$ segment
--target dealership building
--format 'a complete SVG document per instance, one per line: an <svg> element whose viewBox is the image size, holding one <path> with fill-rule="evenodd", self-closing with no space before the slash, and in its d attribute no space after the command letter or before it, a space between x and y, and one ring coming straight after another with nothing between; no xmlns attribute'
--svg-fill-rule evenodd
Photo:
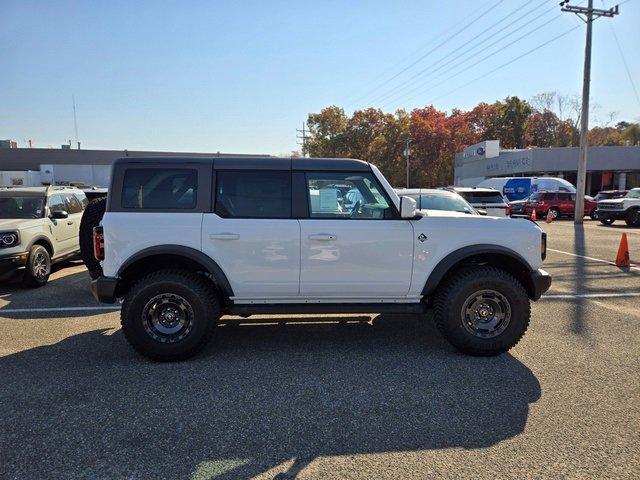
<svg viewBox="0 0 640 480"><path fill-rule="evenodd" d="M212 153L113 150L91 150L71 149L67 144L60 149L44 148L17 148L16 142L8 141L0 141L0 185L29 185L79 183L105 187L109 185L111 167L115 160L124 157L175 157L182 158L205 157L209 158L222 156L227 157L261 156L268 157L268 155L250 155L218 152Z"/></svg>
<svg viewBox="0 0 640 480"><path fill-rule="evenodd" d="M548 176L564 178L575 185L577 178L577 168L579 156L579 147L557 147L501 150L499 140L489 140L468 147L456 155L454 166L454 181L456 186L475 186L484 179L496 177L527 176ZM616 189L623 190L640 186L640 146L595 146L588 148L586 188L587 194L594 195L599 191Z"/></svg>

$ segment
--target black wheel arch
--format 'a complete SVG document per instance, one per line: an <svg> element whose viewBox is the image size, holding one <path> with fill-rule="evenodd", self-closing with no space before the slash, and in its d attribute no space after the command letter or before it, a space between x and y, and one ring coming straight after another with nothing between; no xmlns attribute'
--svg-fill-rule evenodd
<svg viewBox="0 0 640 480"><path fill-rule="evenodd" d="M53 258L55 252L52 241L45 235L37 235L32 238L28 245L26 251L30 251L33 246L37 244L38 245L42 245L48 252L51 258Z"/></svg>
<svg viewBox="0 0 640 480"><path fill-rule="evenodd" d="M117 277L127 282L127 277L135 276L136 278L159 267L163 269L170 268L184 268L201 270L208 274L222 295L227 298L233 296L233 291L227 276L215 260L197 249L180 245L158 245L141 250L127 259L118 270ZM157 264L153 260L157 260Z"/></svg>
<svg viewBox="0 0 640 480"><path fill-rule="evenodd" d="M463 247L450 253L441 260L432 271L423 288L422 295L426 297L432 295L447 276L461 268L476 265L491 265L506 271L513 275L516 279L520 281L531 299L535 296L535 288L531 279L531 274L533 270L526 260L518 253L504 246L488 244L480 244Z"/></svg>

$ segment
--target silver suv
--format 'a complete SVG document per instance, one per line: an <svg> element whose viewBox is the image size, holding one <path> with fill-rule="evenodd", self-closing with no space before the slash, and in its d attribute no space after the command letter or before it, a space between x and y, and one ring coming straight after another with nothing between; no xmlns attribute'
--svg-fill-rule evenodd
<svg viewBox="0 0 640 480"><path fill-rule="evenodd" d="M79 244L78 240L80 221L88 199L81 190L71 187L50 187L0 187L0 280L8 280L18 273L23 272L23 282L29 287L40 287L47 283L53 263L71 258L79 253Z"/></svg>

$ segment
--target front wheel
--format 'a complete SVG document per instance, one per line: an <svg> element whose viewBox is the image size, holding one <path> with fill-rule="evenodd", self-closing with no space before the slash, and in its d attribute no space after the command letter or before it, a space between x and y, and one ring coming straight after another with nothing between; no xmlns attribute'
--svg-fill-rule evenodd
<svg viewBox="0 0 640 480"><path fill-rule="evenodd" d="M24 284L29 287L35 288L44 286L48 281L51 271L51 259L49 253L46 248L41 245L36 245L30 250L23 279Z"/></svg>
<svg viewBox="0 0 640 480"><path fill-rule="evenodd" d="M596 209L593 209L590 213L590 215L589 215L592 220L598 220L599 217Z"/></svg>
<svg viewBox="0 0 640 480"><path fill-rule="evenodd" d="M494 267L483 266L467 268L457 271L440 286L435 297L435 317L437 326L441 333L452 345L463 353L479 356L490 356L504 353L517 344L528 328L530 317L530 305L528 295L524 288L511 274Z"/></svg>
<svg viewBox="0 0 640 480"><path fill-rule="evenodd" d="M639 226L640 224L640 210L635 209L627 212L625 216L625 223L629 226Z"/></svg>
<svg viewBox="0 0 640 480"><path fill-rule="evenodd" d="M211 337L220 316L219 302L215 291L207 279L195 273L182 270L161 270L152 273L139 280L125 296L121 312L121 322L124 335L135 350L148 358L158 361L179 361L193 356L205 346Z"/></svg>

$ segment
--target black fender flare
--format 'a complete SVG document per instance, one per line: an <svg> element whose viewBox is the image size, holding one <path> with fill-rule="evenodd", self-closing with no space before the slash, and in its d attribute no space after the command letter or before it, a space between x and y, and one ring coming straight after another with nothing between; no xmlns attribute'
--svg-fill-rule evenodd
<svg viewBox="0 0 640 480"><path fill-rule="evenodd" d="M30 251L33 246L38 242L40 241L44 241L48 246L50 250L52 260L55 253L54 243L47 236L42 234L38 234L31 239L26 249L26 251Z"/></svg>
<svg viewBox="0 0 640 480"><path fill-rule="evenodd" d="M448 254L438 263L429 276L422 291L423 296L432 294L436 289L447 272L455 265L464 260L480 254L496 254L508 256L523 266L527 272L532 272L533 270L526 260L518 253L504 246L488 244L480 244L463 247Z"/></svg>
<svg viewBox="0 0 640 480"><path fill-rule="evenodd" d="M227 277L221 268L212 258L200 251L193 248L180 245L158 245L141 250L130 257L121 265L116 276L120 277L125 270L139 260L153 256L167 254L181 256L194 261L202 265L212 275L217 286L226 297L230 297L234 295L230 284Z"/></svg>

